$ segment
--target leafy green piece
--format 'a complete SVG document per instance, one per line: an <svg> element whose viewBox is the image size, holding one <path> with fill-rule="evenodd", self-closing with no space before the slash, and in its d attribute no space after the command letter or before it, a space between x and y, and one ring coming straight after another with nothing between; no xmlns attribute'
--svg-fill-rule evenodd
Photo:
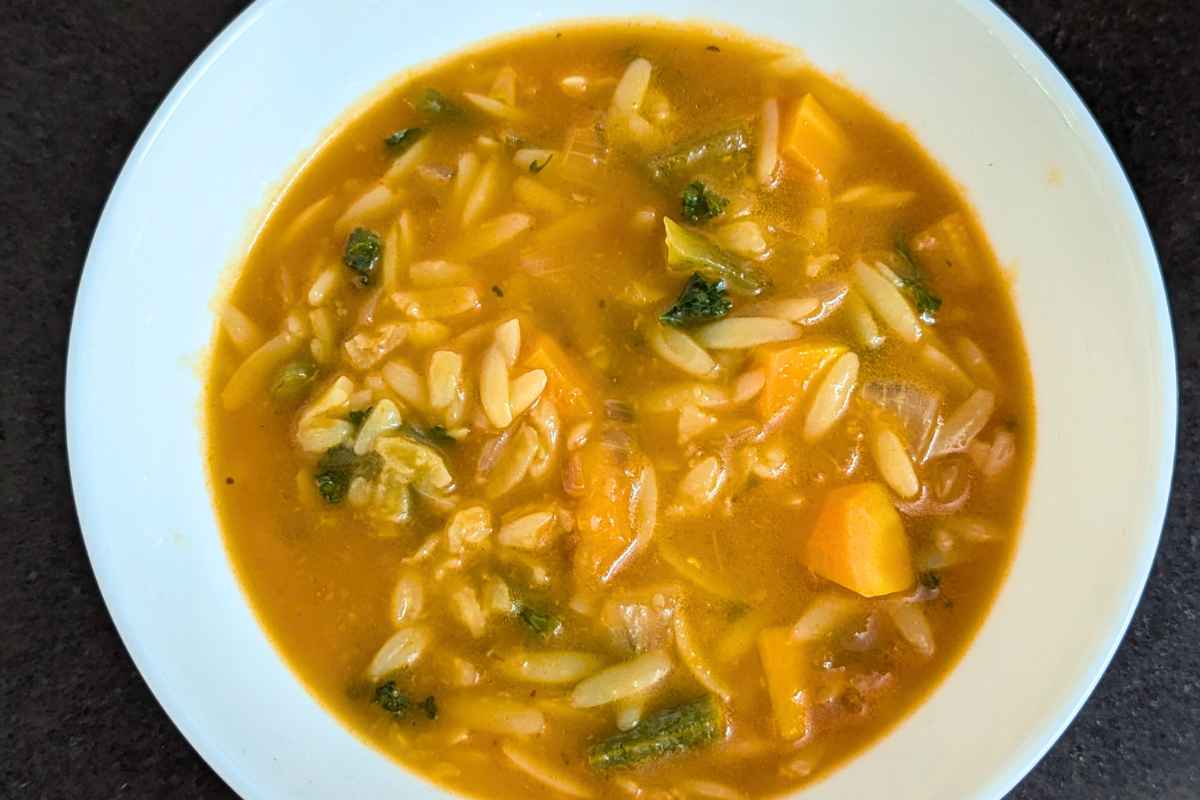
<svg viewBox="0 0 1200 800"><path fill-rule="evenodd" d="M277 372L270 388L270 394L275 400L284 401L292 401L297 400L306 395L318 372L317 365L308 359L289 362L281 367Z"/></svg>
<svg viewBox="0 0 1200 800"><path fill-rule="evenodd" d="M425 129L417 127L410 127L397 130L385 138L384 143L387 148L397 154L401 154L406 151L419 139L424 135Z"/></svg>
<svg viewBox="0 0 1200 800"><path fill-rule="evenodd" d="M357 410L353 410L348 413L347 418L350 423L356 427L360 427L373 410L373 407L369 407Z"/></svg>
<svg viewBox="0 0 1200 800"><path fill-rule="evenodd" d="M378 475L382 461L378 455L372 452L359 456L354 453L353 449L344 445L339 445L325 452L318 463L314 478L318 491L328 504L337 504L343 501L350 484L355 477L362 477L370 480Z"/></svg>
<svg viewBox="0 0 1200 800"><path fill-rule="evenodd" d="M345 247L343 258L345 265L355 273L355 282L361 287L366 287L372 284L376 270L381 258L383 247L380 237L372 231L363 227L357 227L349 234Z"/></svg>
<svg viewBox="0 0 1200 800"><path fill-rule="evenodd" d="M693 273L688 279L674 304L659 317L662 322L678 327L684 327L721 318L727 315L733 306L726 293L724 281L719 279L709 283L698 273Z"/></svg>
<svg viewBox="0 0 1200 800"><path fill-rule="evenodd" d="M453 118L461 115L461 109L437 89L427 88L417 102L417 108L424 113L432 117Z"/></svg>
<svg viewBox="0 0 1200 800"><path fill-rule="evenodd" d="M445 427L438 425L423 428L412 422L401 424L400 432L410 438L426 444L438 446L453 444L457 442L449 433Z"/></svg>
<svg viewBox="0 0 1200 800"><path fill-rule="evenodd" d="M921 318L928 324L933 324L936 320L936 315L943 303L942 298L932 291L914 256L901 236L896 238L895 249L900 261L907 267L907 274L898 275L903 288L907 289L912 297Z"/></svg>
<svg viewBox="0 0 1200 800"><path fill-rule="evenodd" d="M399 718L406 716L412 704L407 695L400 691L393 681L387 681L376 688L373 701L386 711Z"/></svg>
<svg viewBox="0 0 1200 800"><path fill-rule="evenodd" d="M750 151L752 139L748 127L739 124L674 146L670 149L651 158L647 165L652 179L663 184L685 179L688 174L695 174L699 169L727 161Z"/></svg>
<svg viewBox="0 0 1200 800"><path fill-rule="evenodd" d="M591 767L598 770L632 767L709 744L723 736L725 724L723 711L714 697L706 696L680 706L660 711L645 718L632 729L613 735L588 748L588 761Z"/></svg>
<svg viewBox="0 0 1200 800"><path fill-rule="evenodd" d="M553 152L543 161L531 160L528 168L530 173L535 174L539 173L548 166L554 157Z"/></svg>
<svg viewBox="0 0 1200 800"><path fill-rule="evenodd" d="M421 707L429 720L436 720L438 716L438 707L435 698L432 696L428 696L421 702Z"/></svg>
<svg viewBox="0 0 1200 800"><path fill-rule="evenodd" d="M542 638L548 638L559 633L563 627L560 619L552 614L522 601L518 601L516 612L520 620L534 633Z"/></svg>
<svg viewBox="0 0 1200 800"><path fill-rule="evenodd" d="M682 215L685 220L695 223L700 223L721 215L728 203L727 199L710 190L702 181L696 180L686 186L682 194Z"/></svg>
<svg viewBox="0 0 1200 800"><path fill-rule="evenodd" d="M771 281L768 276L756 267L742 262L724 251L701 234L686 229L664 216L665 239L667 250L667 264L674 272L697 271L710 281L724 281L729 290L737 294L757 295L771 287Z"/></svg>
<svg viewBox="0 0 1200 800"><path fill-rule="evenodd" d="M923 587L931 591L939 590L941 580L940 576L934 571L925 571L920 574L919 581Z"/></svg>

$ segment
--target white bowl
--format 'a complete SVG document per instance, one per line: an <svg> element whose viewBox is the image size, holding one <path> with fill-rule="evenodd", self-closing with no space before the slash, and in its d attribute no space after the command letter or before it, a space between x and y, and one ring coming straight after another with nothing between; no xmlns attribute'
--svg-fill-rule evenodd
<svg viewBox="0 0 1200 800"><path fill-rule="evenodd" d="M1011 572L975 643L934 695L883 740L809 790L805 798L999 798L1037 761L1078 711L1119 643L1149 572L1167 503L1176 421L1176 380L1167 306L1150 237L1123 173L1092 118L1054 66L1008 18L983 0L743 0L564 0L550 13L539 3L260 0L239 17L194 63L152 119L116 183L94 239L77 298L67 373L68 444L79 517L96 576L124 642L156 697L197 750L235 790L247 798L445 797L355 737L325 712L293 676L256 622L234 576L212 512L202 456L199 367L214 327L211 305L228 266L244 253L264 203L346 108L399 70L495 34L558 19L639 14L718 20L801 47L819 67L842 76L914 133L964 187L1013 282L1035 378L1038 442L1025 527Z"/></svg>

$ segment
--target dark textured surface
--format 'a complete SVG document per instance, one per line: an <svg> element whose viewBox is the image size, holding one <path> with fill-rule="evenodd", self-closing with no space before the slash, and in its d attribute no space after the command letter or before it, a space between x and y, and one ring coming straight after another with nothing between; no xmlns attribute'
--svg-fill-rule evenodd
<svg viewBox="0 0 1200 800"><path fill-rule="evenodd" d="M0 798L225 797L232 794L178 734L134 669L103 607L83 549L69 492L61 407L69 313L87 245L107 193L143 125L185 67L244 4L232 0L67 2L60 0L0 0L0 368ZM1158 244L1176 323L1182 396L1176 487L1165 535L1145 596L1119 654L1080 716L1041 764L1011 795L1021 800L1103 798L1200 798L1200 543L1197 475L1200 428L1196 418L1200 313L1200 27L1195 0L1155 0L1146 2L1012 0L1002 3L1056 60L1097 116L1130 174Z"/></svg>

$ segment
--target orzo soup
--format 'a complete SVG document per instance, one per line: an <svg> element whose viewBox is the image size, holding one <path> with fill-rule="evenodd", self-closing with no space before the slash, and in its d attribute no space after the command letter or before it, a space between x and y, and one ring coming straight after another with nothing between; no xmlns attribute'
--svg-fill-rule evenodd
<svg viewBox="0 0 1200 800"><path fill-rule="evenodd" d="M214 496L233 561L265 628L312 691L352 729L427 778L476 796L736 798L777 794L809 781L879 736L928 692L970 642L1006 570L1020 518L1033 434L1031 391L1021 335L999 269L964 199L904 130L788 52L693 27L594 25L538 32L455 57L398 85L334 132L277 200L224 306L209 377L208 430Z"/></svg>

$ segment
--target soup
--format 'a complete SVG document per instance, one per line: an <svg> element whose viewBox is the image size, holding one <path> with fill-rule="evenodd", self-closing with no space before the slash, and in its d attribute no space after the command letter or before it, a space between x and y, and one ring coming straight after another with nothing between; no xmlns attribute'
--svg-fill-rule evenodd
<svg viewBox="0 0 1200 800"><path fill-rule="evenodd" d="M1020 333L999 268L961 195L902 128L788 52L693 27L592 25L531 34L462 55L406 79L334 132L278 198L223 309L208 381L207 427L214 498L233 562L266 630L315 695L354 731L426 778L476 796L736 798L777 794L809 782L879 736L922 699L953 664L984 617L1013 552L1032 449L1031 387Z"/></svg>

